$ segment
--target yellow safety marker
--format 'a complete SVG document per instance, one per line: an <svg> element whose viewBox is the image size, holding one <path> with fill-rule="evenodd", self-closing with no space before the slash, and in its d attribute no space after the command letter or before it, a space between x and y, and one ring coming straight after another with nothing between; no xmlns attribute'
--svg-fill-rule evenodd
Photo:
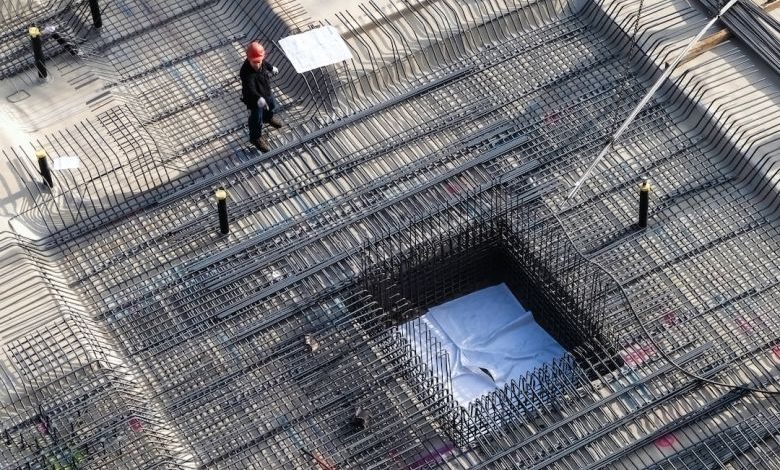
<svg viewBox="0 0 780 470"><path fill-rule="evenodd" d="M36 158L38 162L39 168L40 173L48 187L53 189L53 182L50 168L49 168L46 151L43 149L37 149L35 153Z"/></svg>
<svg viewBox="0 0 780 470"><path fill-rule="evenodd" d="M649 195L651 188L651 186L647 180L644 180L640 186L639 191L639 219L638 224L640 228L646 228L648 220L649 202Z"/></svg>
<svg viewBox="0 0 780 470"><path fill-rule="evenodd" d="M38 74L41 79L45 79L48 75L45 64L45 59L42 46L41 32L38 27L34 26L28 27L28 34L30 38L33 50L34 63L38 71Z"/></svg>
<svg viewBox="0 0 780 470"><path fill-rule="evenodd" d="M225 235L229 233L229 225L228 220L227 205L226 200L228 195L226 190L223 188L219 188L215 193L217 200L219 218L220 230L221 234Z"/></svg>

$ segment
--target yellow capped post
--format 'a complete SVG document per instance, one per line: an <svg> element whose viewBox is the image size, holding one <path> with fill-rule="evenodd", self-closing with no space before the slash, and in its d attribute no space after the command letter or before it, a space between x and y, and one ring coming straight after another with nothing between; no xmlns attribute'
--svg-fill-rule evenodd
<svg viewBox="0 0 780 470"><path fill-rule="evenodd" d="M30 38L33 50L34 59L34 63L38 71L38 74L41 79L47 78L48 74L46 69L44 53L43 54L41 32L38 27L33 25L28 28L28 34Z"/></svg>
<svg viewBox="0 0 780 470"><path fill-rule="evenodd" d="M43 149L37 149L35 153L38 162L39 168L40 173L44 180L44 182L49 188L53 188L53 181L50 168L48 164L47 155L46 151Z"/></svg>
<svg viewBox="0 0 780 470"><path fill-rule="evenodd" d="M641 229L647 227L648 220L649 204L649 195L651 186L646 178L641 184L639 190L639 216L638 225Z"/></svg>
<svg viewBox="0 0 780 470"><path fill-rule="evenodd" d="M220 228L220 232L224 235L229 233L229 228L227 206L226 200L227 198L227 191L223 188L219 188L215 193L217 200L218 211Z"/></svg>

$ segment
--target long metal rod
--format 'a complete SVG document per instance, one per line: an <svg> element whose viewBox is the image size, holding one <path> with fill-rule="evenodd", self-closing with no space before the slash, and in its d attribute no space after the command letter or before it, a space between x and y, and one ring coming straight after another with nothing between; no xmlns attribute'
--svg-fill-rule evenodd
<svg viewBox="0 0 780 470"><path fill-rule="evenodd" d="M616 143L661 86L671 74L682 59L686 57L691 48L697 43L716 21L733 6L739 1L737 0L730 0L705 26L688 44L684 50L680 53L648 91L643 98L609 140L607 144L589 166L583 175L582 175L566 198L567 202L577 194L585 182L590 176L598 163L614 148L614 144Z"/></svg>

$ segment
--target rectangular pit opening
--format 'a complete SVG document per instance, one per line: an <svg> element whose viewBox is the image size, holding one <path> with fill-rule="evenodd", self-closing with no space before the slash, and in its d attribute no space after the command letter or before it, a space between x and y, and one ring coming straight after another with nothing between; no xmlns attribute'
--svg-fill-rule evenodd
<svg viewBox="0 0 780 470"><path fill-rule="evenodd" d="M368 286L386 310L392 311L393 322L425 361L425 341L433 341L450 356L446 367L453 397L461 408L468 408L473 401L500 389L510 381L519 380L535 369L564 359L573 360L591 380L622 365L608 344L598 318L593 318L559 281L560 273L553 275L548 264L538 262L521 238L500 221L494 220L482 227L471 226L459 232L435 236L378 266ZM481 327L484 331L468 331Z"/></svg>

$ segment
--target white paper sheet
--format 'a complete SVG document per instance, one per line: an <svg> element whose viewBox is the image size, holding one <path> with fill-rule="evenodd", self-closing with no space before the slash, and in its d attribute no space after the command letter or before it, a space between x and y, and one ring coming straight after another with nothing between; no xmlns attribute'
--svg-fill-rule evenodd
<svg viewBox="0 0 780 470"><path fill-rule="evenodd" d="M52 161L51 168L54 170L62 170L80 168L80 160L78 156L61 156L53 159Z"/></svg>
<svg viewBox="0 0 780 470"><path fill-rule="evenodd" d="M301 73L328 65L352 59L352 53L334 26L324 26L306 32L282 38L279 43L286 56L297 72Z"/></svg>
<svg viewBox="0 0 780 470"><path fill-rule="evenodd" d="M424 346L419 339L429 332L435 335L449 355L449 365L453 396L461 406L466 407L478 398L541 366L565 355L565 350L545 331L535 322L531 313L525 310L505 284L500 284L467 295L432 308L417 321L406 324L400 329L411 341L413 346L435 371L434 359L424 353Z"/></svg>

